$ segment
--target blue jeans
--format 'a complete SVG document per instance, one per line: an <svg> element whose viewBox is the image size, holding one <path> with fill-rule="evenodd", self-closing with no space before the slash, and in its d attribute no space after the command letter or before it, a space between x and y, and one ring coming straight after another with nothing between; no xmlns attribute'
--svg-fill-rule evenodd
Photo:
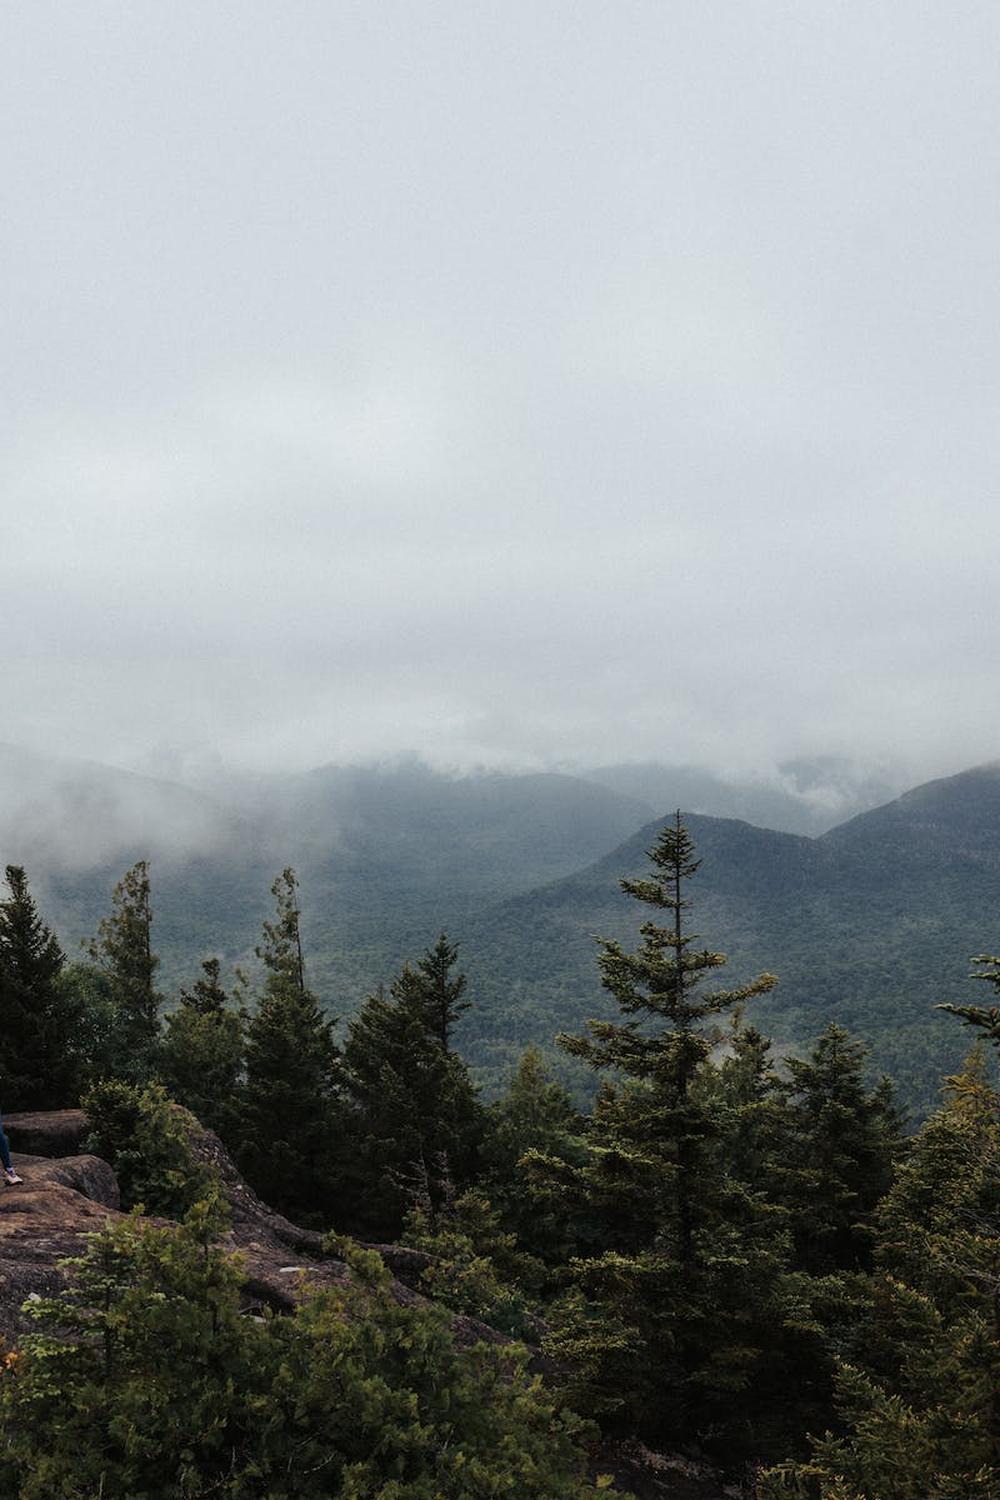
<svg viewBox="0 0 1000 1500"><path fill-rule="evenodd" d="M8 1140L3 1130L2 1119L0 1119L0 1162L5 1170L12 1170L12 1165Z"/></svg>

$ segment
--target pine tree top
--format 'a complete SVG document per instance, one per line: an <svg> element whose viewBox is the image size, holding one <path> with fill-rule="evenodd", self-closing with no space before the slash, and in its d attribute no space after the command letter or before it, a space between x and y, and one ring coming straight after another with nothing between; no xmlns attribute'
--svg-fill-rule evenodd
<svg viewBox="0 0 1000 1500"><path fill-rule="evenodd" d="M636 1077L677 1074L688 1077L721 1036L710 1020L771 989L778 980L767 972L746 984L730 990L703 991L704 979L727 963L724 954L696 947L697 935L685 926L685 913L690 905L685 888L701 866L679 811L672 822L665 823L648 855L654 871L645 878L621 880L621 889L643 904L668 913L672 919L662 926L651 919L640 927L641 944L631 953L618 940L601 938L598 962L602 983L614 998L623 1016L636 1018L625 1023L589 1022L589 1037L559 1036L559 1045L595 1068L614 1068Z"/></svg>
<svg viewBox="0 0 1000 1500"><path fill-rule="evenodd" d="M55 936L42 921L31 893L24 867L7 864L4 876L11 895L0 903L0 962L15 982L29 988L52 983L65 963L65 956Z"/></svg>

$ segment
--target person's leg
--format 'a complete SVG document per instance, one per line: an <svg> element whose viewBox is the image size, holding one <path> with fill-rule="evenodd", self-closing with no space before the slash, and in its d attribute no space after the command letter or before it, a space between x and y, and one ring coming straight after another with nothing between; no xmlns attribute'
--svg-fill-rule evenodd
<svg viewBox="0 0 1000 1500"><path fill-rule="evenodd" d="M13 1170L9 1147L9 1143L3 1128L2 1119L0 1119L0 1163L5 1171L9 1172Z"/></svg>

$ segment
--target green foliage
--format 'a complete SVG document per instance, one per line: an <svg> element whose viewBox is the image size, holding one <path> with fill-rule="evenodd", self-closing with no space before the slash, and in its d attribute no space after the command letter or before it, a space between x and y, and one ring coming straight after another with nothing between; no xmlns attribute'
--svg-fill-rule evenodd
<svg viewBox="0 0 1000 1500"><path fill-rule="evenodd" d="M77 1094L84 1092L97 1081L114 1075L121 1051L117 1035L117 1013L112 997L110 980L105 972L96 965L81 961L66 963L59 974L58 987L75 1018L72 1057L77 1083Z"/></svg>
<svg viewBox="0 0 1000 1500"><path fill-rule="evenodd" d="M571 1288L558 1309L547 1348L576 1368L574 1392L587 1408L624 1421L650 1441L667 1444L695 1440L731 1455L751 1432L758 1412L754 1396L768 1389L767 1364L786 1320L783 1280L787 1250L776 1210L734 1179L725 1160L726 1112L713 1090L702 1085L713 1047L721 1037L714 1018L773 986L770 974L734 991L699 992L703 980L725 962L721 955L698 947L683 923L686 883L698 870L692 845L678 815L650 851L652 877L622 882L628 894L669 916L667 925L643 924L641 949L630 954L616 941L602 940L602 978L627 1020L590 1023L590 1037L560 1037L565 1048L598 1070L612 1070L624 1081L602 1086L588 1128L589 1157L582 1166L530 1152L525 1162L538 1192L561 1201L591 1230L593 1246L570 1263Z"/></svg>
<svg viewBox="0 0 1000 1500"><path fill-rule="evenodd" d="M784 1160L777 1192L790 1211L798 1265L813 1274L870 1268L873 1213L892 1182L894 1163L901 1151L902 1133L892 1094L885 1080L873 1090L865 1082L865 1048L837 1025L830 1024L806 1059L788 1058L787 1069Z"/></svg>
<svg viewBox="0 0 1000 1500"><path fill-rule="evenodd" d="M198 1123L171 1103L163 1087L155 1083L142 1087L122 1081L109 1080L96 1084L81 1100L89 1124L88 1150L110 1162L116 1172L125 1208L142 1205L147 1213L180 1218L215 1187L214 1173L196 1157L191 1142Z"/></svg>
<svg viewBox="0 0 1000 1500"><path fill-rule="evenodd" d="M240 1013L228 1005L228 998L220 982L220 960L211 957L202 963L203 977L196 980L191 990L181 990L179 1008L167 1017L159 1058L160 1073L173 1097L193 1112L202 1124L218 1132L226 1141L236 1137L239 1087L243 1068L244 1022Z"/></svg>
<svg viewBox="0 0 1000 1500"><path fill-rule="evenodd" d="M809 1462L785 1466L765 1476L761 1494L772 1500L803 1496L837 1500L972 1500L1000 1493L1000 1100L986 1082L981 1058L974 1058L965 1073L952 1081L947 1103L921 1130L878 1214L875 1270L862 1313L846 1337L838 1371L838 1428L815 1441Z"/></svg>
<svg viewBox="0 0 1000 1500"><path fill-rule="evenodd" d="M293 871L286 868L271 887L276 904L276 920L264 923L262 945L256 950L265 967L264 989L246 1027L245 1073L236 1128L237 1157L252 1186L275 1208L306 1224L329 1223L337 1174L338 1116L336 1086L339 1058L332 1034L333 1024L325 1015L317 996L306 986L299 922L298 883Z"/></svg>
<svg viewBox="0 0 1000 1500"><path fill-rule="evenodd" d="M350 1108L347 1124L354 1188L351 1212L353 1225L370 1236L398 1235L406 1208L416 1192L426 1192L437 1209L451 1185L466 1186L475 1167L482 1126L480 1105L464 1062L442 1044L438 996L456 991L448 972L455 961L455 949L448 947L435 990L429 990L417 972L406 966L388 991L371 994L350 1024L344 1050L343 1081ZM442 957L441 943L426 959L428 963Z"/></svg>
<svg viewBox="0 0 1000 1500"><path fill-rule="evenodd" d="M489 1108L489 1153L499 1162L516 1162L530 1149L568 1147L578 1139L581 1120L566 1089L547 1069L541 1051L536 1047L529 1047L523 1052L506 1092Z"/></svg>
<svg viewBox="0 0 1000 1500"><path fill-rule="evenodd" d="M152 908L148 862L140 859L122 878L113 892L111 915L101 920L96 937L87 945L90 958L104 972L114 1016L114 1076L144 1082L154 1075L161 999L154 982L160 960L151 947Z"/></svg>
<svg viewBox="0 0 1000 1500"><path fill-rule="evenodd" d="M788 1116L787 1093L774 1064L771 1041L754 1026L746 1024L741 1007L737 1007L732 1017L724 1053L716 1067L702 1069L697 1085L699 1093L717 1109L725 1156L730 1172L747 1190L776 1200L782 1184L784 1160L787 1156Z"/></svg>
<svg viewBox="0 0 1000 1500"><path fill-rule="evenodd" d="M504 1222L524 1248L550 1266L567 1262L574 1244L565 1213L559 1211L553 1203L525 1193L524 1174L519 1165L530 1151L550 1159L581 1165L585 1158L584 1125L564 1087L548 1073L540 1050L533 1047L524 1052L506 1092L486 1110L481 1160L481 1182Z"/></svg>
<svg viewBox="0 0 1000 1500"><path fill-rule="evenodd" d="M427 1200L411 1209L403 1222L402 1243L431 1257L431 1262L420 1276L422 1290L434 1301L463 1314L470 1315L515 1338L537 1337L540 1328L532 1312L531 1289L542 1281L543 1267L520 1249L515 1236L504 1230L498 1213L482 1193L471 1189L435 1213Z"/></svg>
<svg viewBox="0 0 1000 1500"><path fill-rule="evenodd" d="M257 1321L239 1315L239 1267L212 1243L219 1230L209 1205L198 1205L182 1228L159 1229L127 1219L92 1237L69 1291L32 1307L41 1328L0 1372L0 1453L10 1491L27 1500L167 1500L216 1494L239 1500L469 1500L508 1495L530 1500L585 1500L597 1494L583 1479L582 1426L525 1373L525 1356L515 1348L456 1351L442 1310L398 1305L378 1255L354 1251L352 1284L305 1300L295 1316Z"/></svg>
<svg viewBox="0 0 1000 1500"><path fill-rule="evenodd" d="M700 866L678 812L675 826L665 825L649 855L654 868L652 877L620 882L625 893L670 917L668 926L643 923L641 949L631 955L615 940L601 939L599 963L603 982L623 1015L649 1022L644 1030L635 1022L590 1021L590 1037L560 1036L559 1041L568 1052L600 1070L612 1070L645 1086L617 1098L606 1089L593 1118L605 1134L629 1136L642 1150L651 1145L670 1184L672 1230L677 1258L682 1268L692 1262L696 1194L714 1125L691 1085L722 1035L712 1023L714 1017L773 987L776 978L768 973L738 990L699 994L703 980L726 962L723 955L694 947L695 935L684 930L683 916L690 903L682 891ZM625 1236L633 1244L647 1235L642 1185L628 1217L641 1220ZM620 1178L635 1177L636 1160ZM662 1235L663 1203L655 1211Z"/></svg>
<svg viewBox="0 0 1000 1500"><path fill-rule="evenodd" d="M264 1343L259 1327L239 1317L239 1268L213 1247L222 1223L211 1203L194 1207L183 1229L160 1229L134 1218L110 1223L91 1238L85 1255L68 1263L75 1275L61 1296L30 1304L31 1315L44 1331L27 1337L6 1370L0 1389L4 1460L20 1500L81 1500L85 1497L176 1497L204 1493L203 1479L227 1476L233 1455L254 1441L252 1403L232 1390ZM219 1493L252 1494L254 1490L234 1488Z"/></svg>
<svg viewBox="0 0 1000 1500"><path fill-rule="evenodd" d="M56 938L41 920L30 892L24 868L10 864L6 868L7 897L0 902L0 1013L3 1019L2 1062L4 1107L9 1110L62 1108L74 1101L78 1067L79 1011L70 992L60 982L65 959Z"/></svg>
<svg viewBox="0 0 1000 1500"><path fill-rule="evenodd" d="M977 1006L960 1006L945 1004L936 1008L956 1016L979 1030L995 1047L1000 1048L1000 1006L981 1007ZM1000 957L984 954L971 959L974 966L971 978L989 983L996 992L1000 993Z"/></svg>
<svg viewBox="0 0 1000 1500"><path fill-rule="evenodd" d="M439 1308L399 1306L377 1255L354 1256L355 1282L343 1292L327 1293L306 1303L296 1321L275 1326L285 1345L281 1374L274 1390L280 1405L293 1405L300 1414L291 1436L303 1439L302 1468L329 1462L331 1445L341 1450L326 1489L315 1492L358 1500L376 1495L403 1500L473 1500L493 1494L552 1500L583 1500L595 1493L584 1480L578 1442L584 1430L574 1417L559 1409L537 1378L528 1377L524 1351L480 1345L461 1355L453 1347L446 1316Z"/></svg>
<svg viewBox="0 0 1000 1500"><path fill-rule="evenodd" d="M455 1025L471 1007L471 1001L465 997L467 978L463 973L453 973L458 957L458 947L448 942L446 934L442 932L433 948L426 951L413 968L405 965L396 984L407 993L407 1003L423 1011L428 1032L435 1036L445 1051L450 1051Z"/></svg>

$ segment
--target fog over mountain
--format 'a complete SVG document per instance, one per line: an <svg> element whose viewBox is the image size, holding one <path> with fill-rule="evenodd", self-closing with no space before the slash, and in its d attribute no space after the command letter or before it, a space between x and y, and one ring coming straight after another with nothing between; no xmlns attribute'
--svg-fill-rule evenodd
<svg viewBox="0 0 1000 1500"><path fill-rule="evenodd" d="M51 3L5 8L0 27L0 110L5 146L0 444L2 738L43 754L70 753L176 780L169 766L199 762L270 773L414 752L441 766L568 770L651 761L748 779L818 755L903 768L901 785L997 754L995 559L1000 541L997 304L1000 13L994 5L738 4L409 4Z"/></svg>
<svg viewBox="0 0 1000 1500"><path fill-rule="evenodd" d="M0 6L0 1365L0 1490L25 1496L409 1495L720 1500L722 1496L1000 1497L1000 1218L1000 710L1000 4L980 0L33 0Z"/></svg>
<svg viewBox="0 0 1000 1500"><path fill-rule="evenodd" d="M329 1002L352 1009L368 987L389 977L397 964L421 951L443 926L463 933L485 907L573 873L614 848L649 821L682 805L686 811L739 817L791 832L816 833L880 800L884 783L861 767L830 761L810 768L811 784L798 785L793 778L728 780L694 767L621 765L578 776L549 772L441 772L413 757L354 765L327 765L302 774L227 775L219 761L186 767L193 786L68 757L42 756L0 743L0 864L24 864L36 893L71 955L107 912L113 886L126 868L141 858L151 862L157 937L169 990L207 950L250 964L273 877L288 864L298 871L315 976Z"/></svg>
<svg viewBox="0 0 1000 1500"><path fill-rule="evenodd" d="M832 759L783 770L777 775L725 779L705 768L648 763L598 767L574 777L555 773L441 772L412 756L365 764L321 767L305 774L228 774L220 761L173 766L188 782L144 775L66 756L44 756L0 742L0 861L25 863L43 880L52 872L119 871L140 857L171 866L191 860L250 858L264 869L325 855L363 828L373 859L385 858L404 821L433 828L437 839L471 819L502 816L504 801L513 820L506 833L512 864L526 860L523 881L563 872L597 854L651 817L675 809L734 817L788 832L817 833L894 795L899 789L888 773ZM577 842L568 858L564 852L566 797L573 796L594 827L593 843ZM521 826L514 809L537 788L532 827ZM603 824L601 808L620 809Z"/></svg>
<svg viewBox="0 0 1000 1500"><path fill-rule="evenodd" d="M633 940L640 915L618 887L622 875L639 873L664 817L680 803L704 864L692 886L691 920L705 940L729 954L737 977L767 967L781 978L774 995L753 1007L781 1048L801 1046L832 1017L872 1044L877 1065L890 1067L914 1108L931 1107L942 1067L957 1063L968 1039L933 1011L937 1001L966 995L969 956L996 947L996 885L1000 859L1000 764L984 766L871 803L883 783L871 770L832 760L786 768L783 780L723 780L695 767L623 765L576 777L551 772L444 774L413 758L223 783L217 772L214 794L98 765L0 747L0 862L23 861L45 913L72 958L109 909L112 888L126 866L142 857L151 860L155 946L163 961L159 977L169 1004L206 954L251 970L274 874L290 863L299 873L303 939L310 982L331 1014L345 1016L446 931L460 943L475 1005L461 1029L461 1047L495 1088L530 1039L550 1048L554 1034L608 1008L595 967L595 932ZM776 815L771 828L753 821L767 809Z"/></svg>

